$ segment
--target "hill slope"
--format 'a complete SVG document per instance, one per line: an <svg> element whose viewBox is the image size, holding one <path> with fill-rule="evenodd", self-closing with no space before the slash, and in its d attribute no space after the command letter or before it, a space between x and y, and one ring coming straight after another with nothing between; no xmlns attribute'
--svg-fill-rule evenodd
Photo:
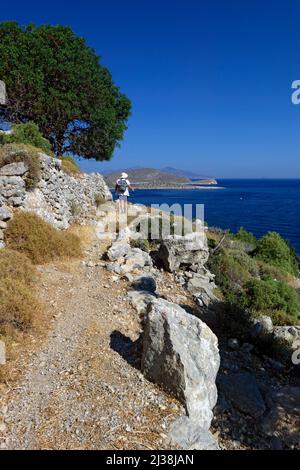
<svg viewBox="0 0 300 470"><path fill-rule="evenodd" d="M180 186L188 184L190 182L188 178L170 173L166 173L157 169L151 168L138 168L136 169L131 169L127 170L129 177L130 182L136 187L146 188L153 187L161 187ZM117 179L119 178L120 172L117 171L104 175L104 179L110 188L113 188Z"/></svg>

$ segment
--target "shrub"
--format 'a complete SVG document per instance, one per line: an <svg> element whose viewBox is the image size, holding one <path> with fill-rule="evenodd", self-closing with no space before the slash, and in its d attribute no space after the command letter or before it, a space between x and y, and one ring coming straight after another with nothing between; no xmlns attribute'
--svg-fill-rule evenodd
<svg viewBox="0 0 300 470"><path fill-rule="evenodd" d="M39 311L40 307L35 295L35 291L33 283L37 271L28 258L24 255L8 249L0 249L0 270L1 274L0 283L0 327L1 333L8 327L24 328L31 325L36 316Z"/></svg>
<svg viewBox="0 0 300 470"><path fill-rule="evenodd" d="M34 267L27 256L23 254L17 252L6 248L0 250L0 268L1 278L9 278L16 279L28 285L32 284L36 274L36 271Z"/></svg>
<svg viewBox="0 0 300 470"><path fill-rule="evenodd" d="M6 144L0 148L0 168L8 164L19 162L23 162L27 165L28 169L28 173L25 179L26 189L29 190L34 189L37 185L41 178L39 157L38 156L38 150L30 145L20 144Z"/></svg>
<svg viewBox="0 0 300 470"><path fill-rule="evenodd" d="M64 157L60 157L60 159L62 162L62 170L69 175L74 176L75 176L81 173L80 167L78 165L72 157L66 156L62 156Z"/></svg>
<svg viewBox="0 0 300 470"><path fill-rule="evenodd" d="M38 126L33 122L29 122L22 124L15 124L12 129L12 132L8 134L3 134L1 139L4 144L7 143L24 144L28 144L40 149L46 153L51 155L51 145L49 141L45 139L40 131Z"/></svg>
<svg viewBox="0 0 300 470"><path fill-rule="evenodd" d="M26 283L14 278L6 277L1 277L0 282L0 325L3 327L6 323L18 328L24 329L32 324L40 308L39 302L36 299L33 291Z"/></svg>
<svg viewBox="0 0 300 470"><path fill-rule="evenodd" d="M278 233L274 232L269 232L259 240L255 253L256 258L267 263L276 267L283 271L287 272L294 275L298 275L297 262L294 251L282 237Z"/></svg>
<svg viewBox="0 0 300 470"><path fill-rule="evenodd" d="M257 244L257 240L255 236L250 232L246 231L243 227L240 227L240 228L234 237L239 240L253 246L253 248L255 248Z"/></svg>
<svg viewBox="0 0 300 470"><path fill-rule="evenodd" d="M269 314L276 311L283 311L288 315L297 316L300 311L300 303L295 289L284 282L280 281L275 281L270 279L264 280L257 280L253 279L248 284L246 288L247 302L248 308L253 312L263 312Z"/></svg>
<svg viewBox="0 0 300 470"><path fill-rule="evenodd" d="M255 277L259 277L259 268L257 263L255 259L254 259L250 256L244 251L240 250L229 250L229 253L232 258L239 263L241 267L247 271L251 276Z"/></svg>
<svg viewBox="0 0 300 470"><path fill-rule="evenodd" d="M33 213L19 211L9 222L5 234L5 241L8 248L12 249L25 254L29 257L34 264L41 264L49 262L60 257L77 257L81 255L80 241L78 237L71 233L59 231Z"/></svg>
<svg viewBox="0 0 300 470"><path fill-rule="evenodd" d="M257 264L259 271L260 276L262 280L271 279L281 281L285 281L287 280L287 276L283 271L272 265L266 263L262 261L258 261Z"/></svg>
<svg viewBox="0 0 300 470"><path fill-rule="evenodd" d="M226 251L222 250L210 256L208 263L209 268L215 276L215 283L219 286L226 297L231 289L235 289L244 285L251 279L251 275L248 270L250 263L247 258L247 264L243 263L242 257L247 257L246 253L243 255L235 253L234 256Z"/></svg>

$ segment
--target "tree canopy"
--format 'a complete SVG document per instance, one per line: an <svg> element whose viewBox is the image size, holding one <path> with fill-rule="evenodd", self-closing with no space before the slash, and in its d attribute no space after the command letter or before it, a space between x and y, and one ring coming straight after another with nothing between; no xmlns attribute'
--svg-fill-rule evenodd
<svg viewBox="0 0 300 470"><path fill-rule="evenodd" d="M86 158L94 158L98 160L107 160L111 158L115 147L119 145L127 128L126 123L130 114L131 104L129 100L114 83L110 72L100 64L100 60L93 49L88 46L83 38L76 36L70 27L44 25L40 26L30 25L23 27L14 22L1 22L0 27L0 78L6 82L9 102L7 107L2 110L2 118L12 123L22 123L33 120L38 126L45 137L51 142L53 151L57 154L71 152Z"/></svg>

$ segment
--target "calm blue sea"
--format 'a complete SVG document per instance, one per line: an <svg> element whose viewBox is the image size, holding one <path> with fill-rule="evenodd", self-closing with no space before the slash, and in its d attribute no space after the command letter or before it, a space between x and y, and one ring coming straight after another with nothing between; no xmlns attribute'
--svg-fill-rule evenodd
<svg viewBox="0 0 300 470"><path fill-rule="evenodd" d="M218 180L220 187L224 185L225 189L211 190L136 190L129 199L133 202L148 205L152 203L160 204L164 203L171 204L175 203L184 204L205 204L205 219L209 225L219 227L224 229L228 228L235 233L241 225L259 237L269 231L279 232L284 238L288 239L300 254L300 179L290 180L228 180Z"/></svg>

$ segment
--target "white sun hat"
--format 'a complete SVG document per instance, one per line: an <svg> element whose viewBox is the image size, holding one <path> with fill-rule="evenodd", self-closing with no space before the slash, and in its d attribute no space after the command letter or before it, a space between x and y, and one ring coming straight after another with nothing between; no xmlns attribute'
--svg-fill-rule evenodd
<svg viewBox="0 0 300 470"><path fill-rule="evenodd" d="M128 174L124 172L121 173L121 178L127 178L128 176Z"/></svg>

